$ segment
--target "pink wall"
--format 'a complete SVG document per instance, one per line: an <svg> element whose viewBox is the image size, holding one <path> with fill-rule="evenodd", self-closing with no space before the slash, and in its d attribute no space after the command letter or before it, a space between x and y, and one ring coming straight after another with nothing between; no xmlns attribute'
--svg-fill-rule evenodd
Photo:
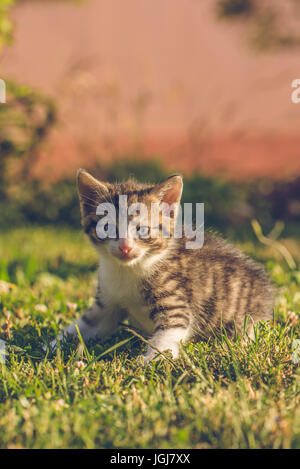
<svg viewBox="0 0 300 469"><path fill-rule="evenodd" d="M291 81L299 75L299 50L264 54L257 54L247 46L244 26L216 20L213 0L89 0L82 7L42 0L42 2L29 2L15 8L15 44L6 49L0 64L0 78L11 77L40 89L56 98L60 111L61 124L54 133L48 148L43 155L43 168L54 168L59 160L62 170L73 170L74 166L88 164L95 156L109 158L137 147L149 154L161 154L169 164L180 169L200 168L209 171L219 171L234 175L253 176L271 173L276 176L292 172L300 172L300 140L299 136L300 105L291 104Z"/></svg>

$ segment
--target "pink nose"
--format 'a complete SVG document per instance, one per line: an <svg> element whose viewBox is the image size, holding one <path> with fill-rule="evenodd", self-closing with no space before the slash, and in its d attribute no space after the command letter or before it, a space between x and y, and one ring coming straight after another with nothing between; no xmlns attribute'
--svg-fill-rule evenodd
<svg viewBox="0 0 300 469"><path fill-rule="evenodd" d="M132 247L128 244L127 240L120 240L119 243L119 248L124 256L128 255L132 249Z"/></svg>

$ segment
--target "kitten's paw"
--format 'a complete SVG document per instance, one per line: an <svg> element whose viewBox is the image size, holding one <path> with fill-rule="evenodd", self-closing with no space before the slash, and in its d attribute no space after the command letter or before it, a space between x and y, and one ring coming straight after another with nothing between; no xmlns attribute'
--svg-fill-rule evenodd
<svg viewBox="0 0 300 469"><path fill-rule="evenodd" d="M152 348L149 352L148 350L147 352L143 357L144 364L146 364L150 362L150 361L157 360L161 358L163 358L163 356L156 351L155 352Z"/></svg>
<svg viewBox="0 0 300 469"><path fill-rule="evenodd" d="M161 353L154 349L149 346L146 353L143 358L144 358L144 362L145 364L151 361L156 360L162 359L166 359L166 355L165 357L166 352L171 352L172 359L176 359L175 360L179 358L179 345L172 345L174 346L170 347L166 350L162 350Z"/></svg>
<svg viewBox="0 0 300 469"><path fill-rule="evenodd" d="M57 349L57 345L58 345L57 339L55 339L51 341L50 344L44 345L42 348L43 352L46 354L48 350L50 353L54 353Z"/></svg>

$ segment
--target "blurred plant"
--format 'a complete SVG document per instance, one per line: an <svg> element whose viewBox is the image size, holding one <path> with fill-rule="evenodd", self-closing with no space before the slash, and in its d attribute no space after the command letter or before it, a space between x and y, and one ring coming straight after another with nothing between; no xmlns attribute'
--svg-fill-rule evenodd
<svg viewBox="0 0 300 469"><path fill-rule="evenodd" d="M296 21L299 17L299 8L300 4L299 0L287 0L284 2L273 0L272 5L269 0L218 0L216 9L219 17L227 19L244 18L249 25L249 35L252 46L259 50L269 50L279 48L295 47L300 45L299 26Z"/></svg>
<svg viewBox="0 0 300 469"><path fill-rule="evenodd" d="M41 221L57 219L64 215L60 213L60 206L68 206L65 186L61 193L65 201L51 208L47 207L48 195L49 188L45 189L42 183L32 180L31 171L39 156L39 150L56 121L56 109L53 101L25 85L6 80L6 104L0 106L0 202L1 222L2 226L30 220L36 216ZM4 44L10 44L13 38L13 26L10 16L12 7L18 3L24 2L24 0L0 0L0 55ZM81 0L67 0L74 3L81 3ZM75 200L74 193L71 200ZM54 198L51 193L52 203Z"/></svg>
<svg viewBox="0 0 300 469"><path fill-rule="evenodd" d="M254 6L253 4L253 0L219 0L218 4L217 6L219 15L223 17L236 16L244 15L249 13L253 11Z"/></svg>
<svg viewBox="0 0 300 469"><path fill-rule="evenodd" d="M30 171L35 161L38 157L38 150L41 144L54 124L56 119L55 107L52 101L29 88L23 85L18 85L10 81L6 82L7 98L7 103L0 106L0 188L1 210L2 214L7 210L6 206L20 197L24 197L23 190L23 186L28 186Z"/></svg>
<svg viewBox="0 0 300 469"><path fill-rule="evenodd" d="M0 183L5 174L5 169L7 169L7 163L10 158L19 158L23 157L23 178L28 171L29 155L31 160L36 148L52 126L55 121L56 114L54 105L52 101L26 86L7 81L6 83L7 101L5 105L0 107L0 150L1 158L0 162L1 166Z"/></svg>
<svg viewBox="0 0 300 469"><path fill-rule="evenodd" d="M9 17L10 10L13 5L15 4L15 0L0 0L0 54L4 44L7 43L11 42L12 38L12 23Z"/></svg>
<svg viewBox="0 0 300 469"><path fill-rule="evenodd" d="M13 24L10 17L11 8L17 3L24 2L28 0L0 0L0 54L4 45L5 44L10 44L13 38ZM84 2L86 0L63 0L79 4Z"/></svg>
<svg viewBox="0 0 300 469"><path fill-rule="evenodd" d="M253 219L251 223L253 230L257 238L261 243L266 245L278 251L285 260L291 270L296 269L296 264L291 254L288 250L284 245L274 238L274 230L277 231L275 226L271 233L267 237L263 234L261 226L257 220Z"/></svg>

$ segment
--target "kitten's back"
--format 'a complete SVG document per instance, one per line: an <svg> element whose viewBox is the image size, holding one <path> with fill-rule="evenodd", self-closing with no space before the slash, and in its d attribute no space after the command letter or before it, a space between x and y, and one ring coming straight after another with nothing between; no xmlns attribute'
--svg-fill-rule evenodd
<svg viewBox="0 0 300 469"><path fill-rule="evenodd" d="M178 248L177 267L178 275L183 279L189 279L188 286L190 300L194 315L194 327L201 331L202 336L208 336L222 328L226 329L229 335L233 335L235 331L241 332L244 326L246 315L250 320L250 325L260 320L268 320L272 319L273 288L263 268L229 243L210 233L206 233L203 247L198 250L185 250L183 239Z"/></svg>

